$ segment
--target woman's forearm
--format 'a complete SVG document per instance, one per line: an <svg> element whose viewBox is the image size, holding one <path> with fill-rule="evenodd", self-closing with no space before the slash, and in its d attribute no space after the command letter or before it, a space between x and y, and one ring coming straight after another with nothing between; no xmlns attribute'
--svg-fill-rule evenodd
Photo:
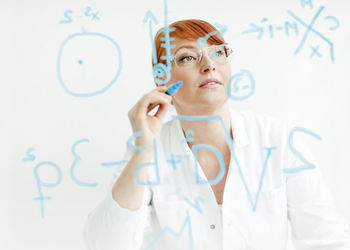
<svg viewBox="0 0 350 250"><path fill-rule="evenodd" d="M126 166L124 170L113 186L112 191L112 196L115 201L123 208L131 210L137 210L141 207L143 198L144 191L145 187L137 183L135 179L135 174L138 167L145 162L149 162L152 158L153 152L150 150L145 150L143 151L135 151L134 154ZM138 173L137 179L144 183L147 179L147 173L146 168L142 168Z"/></svg>

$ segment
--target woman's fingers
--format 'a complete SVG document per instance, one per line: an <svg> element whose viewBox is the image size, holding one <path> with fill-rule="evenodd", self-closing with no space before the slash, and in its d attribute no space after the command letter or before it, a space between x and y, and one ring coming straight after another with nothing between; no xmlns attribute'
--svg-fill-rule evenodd
<svg viewBox="0 0 350 250"><path fill-rule="evenodd" d="M168 103L162 103L160 104L158 109L154 116L155 117L161 120L163 120L166 114L168 109L170 106L170 102L166 102Z"/></svg>
<svg viewBox="0 0 350 250"><path fill-rule="evenodd" d="M148 108L150 105L159 104L159 108L154 116L159 122L163 122L162 121L171 102L172 97L164 93L167 87L163 86L159 87L144 95L128 113L131 123L134 129L138 128L143 127L148 123L151 116L148 115ZM155 120L152 122L156 122Z"/></svg>
<svg viewBox="0 0 350 250"><path fill-rule="evenodd" d="M140 112L147 114L149 107L150 106L158 104L161 106L160 108L163 106L168 106L166 105L171 103L171 101L172 97L164 93L165 87L160 87L150 92L143 97L140 103L139 109L140 107Z"/></svg>

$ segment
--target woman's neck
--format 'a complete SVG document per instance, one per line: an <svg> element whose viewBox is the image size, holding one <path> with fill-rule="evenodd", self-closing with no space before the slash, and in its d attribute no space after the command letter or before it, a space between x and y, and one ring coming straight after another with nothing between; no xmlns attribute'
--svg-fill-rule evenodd
<svg viewBox="0 0 350 250"><path fill-rule="evenodd" d="M214 147L220 151L227 147L228 145L225 132L222 123L217 119L204 121L202 120L191 120L193 121L180 120L181 126L186 136L186 132L189 138L188 144L191 149L193 145L200 144L206 144ZM220 116L228 133L230 134L231 138L233 137L232 132L231 134L232 129L230 112L228 104L223 106L219 109L203 112L197 112L195 116ZM190 116L189 115L193 116L194 115L188 112L184 113L184 112L178 115ZM187 131L192 131L188 133Z"/></svg>

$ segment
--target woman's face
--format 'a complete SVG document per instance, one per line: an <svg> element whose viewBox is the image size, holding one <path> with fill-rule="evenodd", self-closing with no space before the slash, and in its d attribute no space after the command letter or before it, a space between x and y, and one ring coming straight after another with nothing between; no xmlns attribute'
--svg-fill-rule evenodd
<svg viewBox="0 0 350 250"><path fill-rule="evenodd" d="M168 84L172 84L180 80L184 82L178 91L178 92L173 95L173 102L178 113L184 114L185 113L207 112L219 108L227 102L228 98L226 94L225 87L231 76L231 70L229 62L219 63L214 60L208 55L208 51L204 48L202 51L202 56L200 61L194 67L177 67L174 61L172 63L171 74L171 78ZM172 44L176 46L172 50L172 54L175 55L178 51L182 52L184 48L192 48L199 49L196 41L190 41L176 38ZM191 56L183 59L185 62L192 59ZM175 60L182 59L181 56Z"/></svg>

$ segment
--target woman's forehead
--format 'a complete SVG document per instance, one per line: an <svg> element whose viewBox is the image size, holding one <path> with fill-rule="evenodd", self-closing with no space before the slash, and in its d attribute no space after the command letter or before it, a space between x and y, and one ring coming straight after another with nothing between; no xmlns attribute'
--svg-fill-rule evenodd
<svg viewBox="0 0 350 250"><path fill-rule="evenodd" d="M170 43L175 46L172 49L172 54L176 53L176 52L182 48L197 48L197 44L196 41L192 41L184 39L179 38L175 38L175 40Z"/></svg>
<svg viewBox="0 0 350 250"><path fill-rule="evenodd" d="M197 41L195 40L191 40L183 39L175 37L175 40L171 43L176 46L174 47L187 46L192 46L197 47Z"/></svg>
<svg viewBox="0 0 350 250"><path fill-rule="evenodd" d="M202 40L190 40L178 38L175 38L175 39L171 44L176 46L173 49L173 51L176 51L183 47L186 48L202 48L207 46L214 45L210 43L205 43L204 45Z"/></svg>

